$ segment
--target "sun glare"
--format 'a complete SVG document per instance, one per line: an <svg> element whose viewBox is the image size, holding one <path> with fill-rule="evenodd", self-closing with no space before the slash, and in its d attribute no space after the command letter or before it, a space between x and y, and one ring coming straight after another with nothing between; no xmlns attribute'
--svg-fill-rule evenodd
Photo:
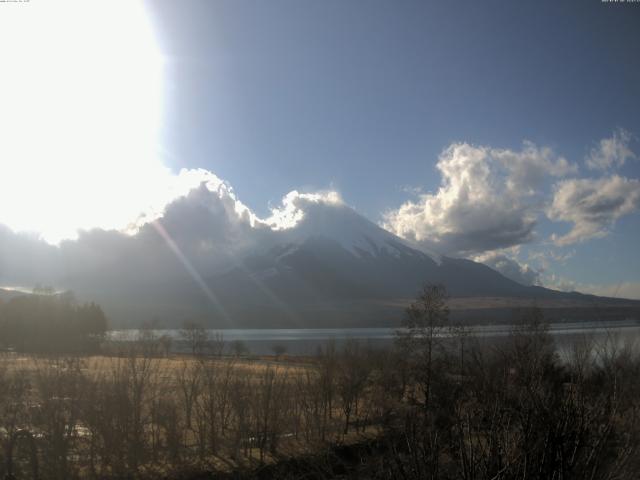
<svg viewBox="0 0 640 480"><path fill-rule="evenodd" d="M167 194L165 188L172 176L157 154L157 139L162 113L162 61L147 14L142 3L127 1L61 1L49 2L35 0L28 3L4 3L0 20L0 222L17 231L35 231L51 242L75 237L77 230L95 227L124 228L135 219L135 215L163 202Z"/></svg>

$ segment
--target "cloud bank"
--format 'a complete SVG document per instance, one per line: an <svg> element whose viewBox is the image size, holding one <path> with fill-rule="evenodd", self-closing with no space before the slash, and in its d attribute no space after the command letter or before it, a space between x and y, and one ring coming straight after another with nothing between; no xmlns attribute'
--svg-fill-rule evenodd
<svg viewBox="0 0 640 480"><path fill-rule="evenodd" d="M612 174L594 178L577 178L579 166L554 153L552 149L525 142L521 150L501 149L455 142L441 153L436 166L441 178L441 185L436 193L419 194L416 200L409 200L396 209L385 212L382 225L387 229L419 246L455 256L475 256L532 242L536 235L536 227L542 215L553 222L568 222L573 225L567 234L553 233L549 239L558 246L574 244L588 239L606 236L617 219L637 211L640 207L640 181ZM633 136L628 132L619 128L608 138L602 139L584 161L590 170L608 170L620 167L636 156L629 146ZM557 182L549 188L550 180Z"/></svg>
<svg viewBox="0 0 640 480"><path fill-rule="evenodd" d="M498 149L461 143L453 144L443 151L436 166L442 178L441 185L437 193L420 195L416 201L409 201L384 215L383 226L397 235L445 254L466 255L510 247L532 241L537 220L537 214L542 202L539 191L547 177L561 177L577 171L577 166L558 156L550 148L541 148L526 141L521 150Z"/></svg>

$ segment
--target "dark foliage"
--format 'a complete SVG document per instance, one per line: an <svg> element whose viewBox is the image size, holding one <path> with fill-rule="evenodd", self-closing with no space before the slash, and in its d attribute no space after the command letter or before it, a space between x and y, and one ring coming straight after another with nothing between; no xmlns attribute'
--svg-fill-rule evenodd
<svg viewBox="0 0 640 480"><path fill-rule="evenodd" d="M103 340L107 329L107 320L100 306L93 303L78 304L71 293L56 294L50 293L36 293L16 297L0 305L0 344L5 348L12 348L18 351L41 352L84 352L95 351Z"/></svg>

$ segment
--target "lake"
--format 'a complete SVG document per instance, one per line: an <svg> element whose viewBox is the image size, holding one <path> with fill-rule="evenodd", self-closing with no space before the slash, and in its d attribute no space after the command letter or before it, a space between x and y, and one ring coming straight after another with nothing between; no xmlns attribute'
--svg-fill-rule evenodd
<svg viewBox="0 0 640 480"><path fill-rule="evenodd" d="M238 341L243 342L253 354L272 354L274 346L283 346L287 353L297 355L313 354L318 347L330 341L334 341L338 347L350 338L366 342L376 347L384 347L392 344L397 328L319 328L317 329L231 329L209 330L210 336L220 333L227 344ZM577 340L587 337L598 343L613 342L620 346L629 343L636 343L640 341L640 324L633 320L622 321L553 323L548 328L555 340L561 355ZM492 337L506 337L514 327L510 325L476 325L469 327L472 335L490 341ZM168 335L174 339L175 349L179 351L185 349L180 340L181 336L179 328L167 330L154 330L155 336ZM110 332L110 338L119 341L135 340L140 330L117 330Z"/></svg>

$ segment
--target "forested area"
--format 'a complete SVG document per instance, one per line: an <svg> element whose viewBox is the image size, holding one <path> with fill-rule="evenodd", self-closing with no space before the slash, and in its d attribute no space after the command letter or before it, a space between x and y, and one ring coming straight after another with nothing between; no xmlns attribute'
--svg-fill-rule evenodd
<svg viewBox="0 0 640 480"><path fill-rule="evenodd" d="M216 349L195 348L203 342L195 328L190 330L194 348L191 355L178 356L158 347L163 340L147 330L135 341L111 345L111 356L3 354L0 364L0 474L13 478L71 479L76 478L272 478L481 479L637 479L640 469L640 359L636 350L613 340L596 343L585 337L564 359L559 357L538 309L523 312L522 322L504 340L489 343L468 334L463 326L449 324L445 293L437 287L428 287L410 309L394 349L378 350L354 339L338 349L332 342L305 358L268 357L254 358L224 346L222 337L215 337Z"/></svg>
<svg viewBox="0 0 640 480"><path fill-rule="evenodd" d="M100 306L93 303L78 304L71 292L57 294L48 289L35 289L34 294L17 296L4 303L0 301L0 347L25 352L96 352L104 339L107 328L107 320Z"/></svg>

